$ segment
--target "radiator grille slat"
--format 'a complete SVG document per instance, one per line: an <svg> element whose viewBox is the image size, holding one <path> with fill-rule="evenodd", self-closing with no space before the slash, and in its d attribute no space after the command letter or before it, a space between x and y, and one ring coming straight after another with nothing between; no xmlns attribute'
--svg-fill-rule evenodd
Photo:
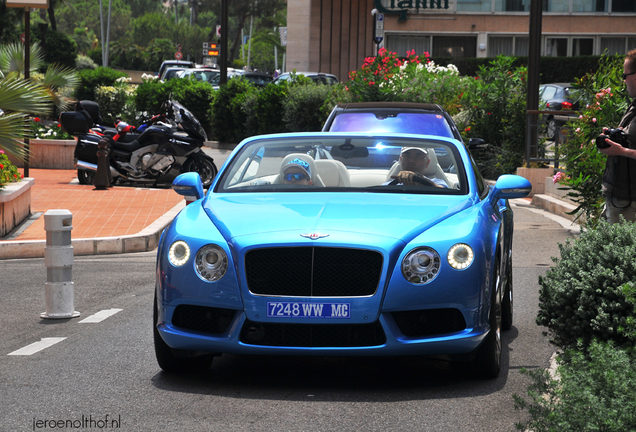
<svg viewBox="0 0 636 432"><path fill-rule="evenodd" d="M375 251L355 249L323 247L292 247L288 248L271 248L251 250L245 255L245 266L248 288L253 294L279 296L318 297L342 297L371 296L376 292L381 275L383 258L381 254Z"/></svg>

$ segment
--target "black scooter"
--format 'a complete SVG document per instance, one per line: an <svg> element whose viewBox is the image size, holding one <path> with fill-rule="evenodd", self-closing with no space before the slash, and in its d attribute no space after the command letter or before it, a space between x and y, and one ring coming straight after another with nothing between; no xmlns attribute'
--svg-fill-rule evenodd
<svg viewBox="0 0 636 432"><path fill-rule="evenodd" d="M161 109L164 117L147 127L138 136L126 135L135 138L131 141L116 140L109 134L99 135L89 130L95 126L91 114L85 110L61 113L60 122L64 130L74 135L77 142L74 155L78 174L78 179L81 184L93 184L98 163L97 146L100 140L106 138L109 142L109 161L111 174L114 180L123 180L138 184L158 184L171 183L174 178L183 172L198 172L205 187L209 187L218 171L213 159L205 154L201 149L207 137L200 123L191 112L176 101L168 100Z"/></svg>

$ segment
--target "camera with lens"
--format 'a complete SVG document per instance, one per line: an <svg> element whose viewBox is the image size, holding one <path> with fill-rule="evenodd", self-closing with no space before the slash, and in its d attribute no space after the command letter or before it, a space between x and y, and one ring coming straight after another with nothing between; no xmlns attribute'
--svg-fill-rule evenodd
<svg viewBox="0 0 636 432"><path fill-rule="evenodd" d="M605 142L605 139L608 138L612 141L617 143L626 148L629 148L629 144L625 132L621 129L618 128L614 129L610 129L604 134L599 135L596 139L596 144L597 148L602 149L607 148L611 146Z"/></svg>

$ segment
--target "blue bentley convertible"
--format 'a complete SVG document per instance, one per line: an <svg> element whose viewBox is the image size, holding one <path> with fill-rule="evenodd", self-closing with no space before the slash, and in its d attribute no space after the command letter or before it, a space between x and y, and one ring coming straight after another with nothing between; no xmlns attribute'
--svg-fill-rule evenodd
<svg viewBox="0 0 636 432"><path fill-rule="evenodd" d="M186 173L174 180L173 189L195 201L186 206L162 234L158 250L154 315L154 339L157 362L166 372L210 367L213 357L226 353L339 356L419 355L472 362L480 376L497 377L501 363L501 331L512 327L512 260L513 215L507 199L525 197L532 187L526 179L512 175L501 176L493 187L486 185L464 145L456 139L424 135L345 133L297 133L251 137L240 143L205 194L197 173Z"/></svg>

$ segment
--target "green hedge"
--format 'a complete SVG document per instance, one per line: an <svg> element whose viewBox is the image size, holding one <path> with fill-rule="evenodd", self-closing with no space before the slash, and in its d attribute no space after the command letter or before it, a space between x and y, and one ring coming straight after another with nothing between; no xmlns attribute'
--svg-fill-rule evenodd
<svg viewBox="0 0 636 432"><path fill-rule="evenodd" d="M127 77L125 73L104 67L98 67L95 69L85 69L78 72L80 80L80 84L76 90L75 96L77 100L95 100L95 89L100 86L113 86L118 78Z"/></svg>

